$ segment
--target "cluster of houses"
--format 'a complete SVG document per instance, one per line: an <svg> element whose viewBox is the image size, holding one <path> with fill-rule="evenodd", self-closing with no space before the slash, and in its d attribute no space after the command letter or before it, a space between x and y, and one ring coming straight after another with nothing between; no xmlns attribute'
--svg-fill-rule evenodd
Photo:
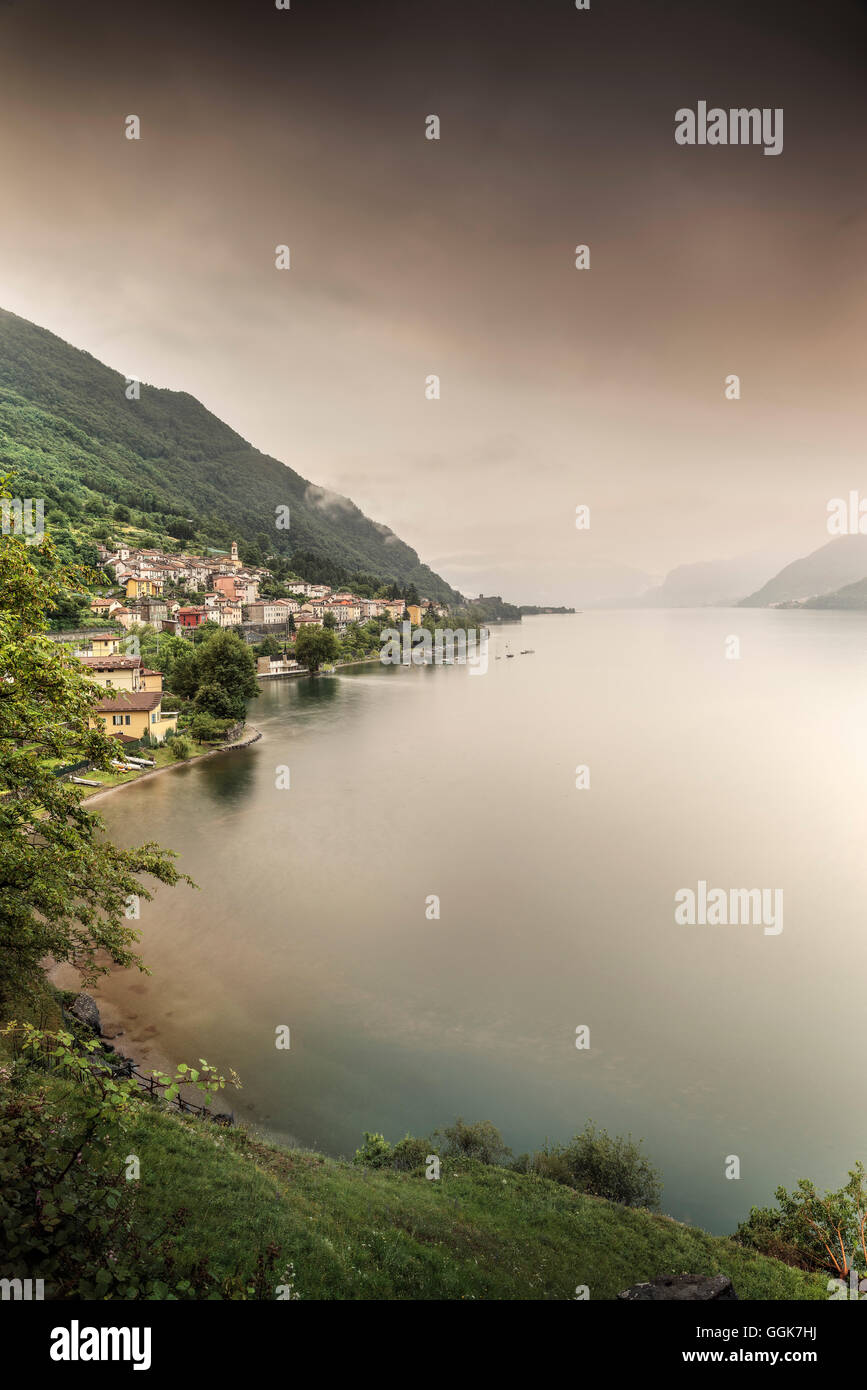
<svg viewBox="0 0 867 1390"><path fill-rule="evenodd" d="M222 627L238 627L248 641L269 630L292 642L291 627L296 631L306 624L324 625L328 613L333 614L338 632L344 632L349 624L386 616L398 624L406 611L416 626L430 610L438 617L443 611L429 601L407 605L403 599L367 599L345 590L334 591L328 586L294 579L285 585L293 597L275 599L259 595L260 584L272 577L266 568L243 566L234 542L230 554L206 557L122 547L112 551L99 547L100 564L115 580L122 597L94 597L89 605L93 614L127 630L139 622L173 633L185 633L210 621ZM177 727L177 713L163 710L163 673L144 667L141 657L122 652L123 636L116 631L81 630L71 641L75 656L90 670L90 678L106 692L95 709L95 719L121 744L137 742L146 735L159 744ZM294 660L275 662L267 657L258 659L259 675L287 674L297 668ZM185 586L205 595L202 604L187 604L163 591L178 591ZM58 635L58 641L69 641L69 636Z"/></svg>
<svg viewBox="0 0 867 1390"><path fill-rule="evenodd" d="M172 632L184 632L211 621L221 627L269 627L282 634L310 623L322 626L328 613L333 615L340 633L350 624L382 616L399 622L405 611L417 626L431 609L439 617L441 610L427 599L407 607L403 599L389 600L358 597L347 590L334 591L327 585L294 580L284 585L293 596L277 599L260 596L260 585L272 576L266 568L244 566L238 556L237 543L232 543L230 554L207 557L192 555L169 555L157 550L119 548L113 552L99 546L100 563L124 592L124 598L95 598L89 606L96 616L108 618L126 628L141 622ZM184 604L180 599L164 596L165 589L183 585L205 595L202 604Z"/></svg>
<svg viewBox="0 0 867 1390"><path fill-rule="evenodd" d="M90 680L107 691L95 709L95 720L102 725L105 732L122 744L137 742L146 734L155 742L163 743L168 732L177 730L177 713L162 710L163 677L161 672L144 667L141 656L123 655L120 650L121 637L109 631L90 635L75 649L75 655L90 671Z"/></svg>

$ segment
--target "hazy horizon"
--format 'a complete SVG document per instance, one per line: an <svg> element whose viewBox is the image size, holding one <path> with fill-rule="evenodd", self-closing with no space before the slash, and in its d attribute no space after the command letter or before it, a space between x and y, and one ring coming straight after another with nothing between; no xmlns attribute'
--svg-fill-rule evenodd
<svg viewBox="0 0 867 1390"><path fill-rule="evenodd" d="M735 3L697 17L683 0L667 6L480 3L467 15L459 5L379 4L373 13L326 0L314 10L153 4L145 18L96 0L82 11L14 4L0 8L0 145L6 196L0 236L5 306L133 377L192 394L251 443L388 525L456 588L526 603L587 603L594 592L655 583L678 565L761 553L793 560L827 542L826 502L862 484L863 196L852 184L866 133L860 66L867 30L863 5L831 3L817 32L813 5ZM674 138L676 110L709 103L785 110L785 148L773 159L755 147L679 147ZM591 270L574 269L576 244L591 246ZM575 531L576 505L591 506L591 529ZM275 247L291 246L291 270L275 270ZM440 375L441 400L425 400L425 378ZM140 116L141 140L124 138L127 115ZM725 400L725 378L740 376L741 399ZM440 116L440 140L424 138L428 114Z"/></svg>

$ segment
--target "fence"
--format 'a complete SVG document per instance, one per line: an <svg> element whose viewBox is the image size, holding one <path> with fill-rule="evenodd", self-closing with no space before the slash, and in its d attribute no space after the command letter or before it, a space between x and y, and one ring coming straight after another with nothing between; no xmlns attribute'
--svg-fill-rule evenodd
<svg viewBox="0 0 867 1390"><path fill-rule="evenodd" d="M175 1107L182 1113L194 1113L199 1114L217 1124L234 1125L234 1113L213 1112L209 1107L186 1101L179 1096L168 1102L158 1093L170 1083L157 1081L153 1076L140 1072L131 1059L126 1059L126 1064L120 1067L121 1074L134 1078L141 1089L148 1092L151 1097L160 1100L171 1107Z"/></svg>
<svg viewBox="0 0 867 1390"><path fill-rule="evenodd" d="M217 1124L232 1126L235 1122L234 1112L225 1113L212 1111L209 1107L186 1101L180 1095L169 1101L159 1093L173 1083L158 1081L154 1076L139 1072L134 1059L118 1056L117 1060L119 1064L115 1070L117 1075L131 1079L135 1079L139 1089L148 1093L151 1098L158 1100L181 1113L199 1114ZM76 1024L80 1025L81 1021L67 1011L66 1007L61 1004L61 1012L64 1023L71 1028Z"/></svg>

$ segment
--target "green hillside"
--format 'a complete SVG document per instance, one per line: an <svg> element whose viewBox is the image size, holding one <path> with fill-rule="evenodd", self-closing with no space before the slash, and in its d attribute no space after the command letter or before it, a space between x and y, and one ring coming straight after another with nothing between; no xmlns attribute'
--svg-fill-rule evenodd
<svg viewBox="0 0 867 1390"><path fill-rule="evenodd" d="M148 1248L157 1234L178 1223L172 1250L172 1280L191 1283L179 1296L273 1298L289 1267L294 1296L309 1300L572 1300L583 1284L592 1300L610 1300L628 1285L669 1273L727 1273L741 1299L826 1300L826 1277L803 1272L742 1246L662 1216L582 1194L547 1179L468 1159L444 1159L439 1180L427 1180L423 1168L410 1172L367 1170L310 1152L271 1147L242 1128L225 1129L158 1108L143 1099L125 1130L117 1159L133 1153L140 1162L140 1178L131 1186L131 1239ZM48 1076L31 1078L46 1097L45 1121L63 1128L74 1088Z"/></svg>
<svg viewBox="0 0 867 1390"><path fill-rule="evenodd" d="M417 553L383 525L368 518L348 499L324 493L287 466L257 451L189 394L142 385L140 400L127 400L125 377L42 328L6 311L0 311L0 471L14 473L16 496L43 497L80 532L82 522L101 516L100 507L121 504L139 515L132 519L159 541L175 534L188 545L224 545L233 538L256 544L265 552L305 559L304 573L318 562L323 574L364 574L417 587L422 596L448 602L459 597L443 579L420 562ZM276 530L275 519L277 506L290 507L290 530Z"/></svg>

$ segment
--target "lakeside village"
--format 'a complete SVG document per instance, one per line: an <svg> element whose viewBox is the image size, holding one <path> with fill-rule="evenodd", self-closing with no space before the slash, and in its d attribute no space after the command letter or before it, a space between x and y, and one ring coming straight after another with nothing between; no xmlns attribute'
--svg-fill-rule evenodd
<svg viewBox="0 0 867 1390"><path fill-rule="evenodd" d="M257 695L261 679L303 673L378 656L385 629L401 623L405 630L426 629L432 633L448 609L418 595L412 586L402 594L398 585L382 586L382 597L363 597L349 591L290 577L276 583L269 568L242 563L234 541L230 553L200 556L125 547L97 547L103 582L89 604L89 618L78 629L51 632L88 670L92 682L106 691L94 709L93 722L118 742L118 760L109 779L74 778L94 788L122 781L151 767L195 756L242 737L248 701Z"/></svg>

